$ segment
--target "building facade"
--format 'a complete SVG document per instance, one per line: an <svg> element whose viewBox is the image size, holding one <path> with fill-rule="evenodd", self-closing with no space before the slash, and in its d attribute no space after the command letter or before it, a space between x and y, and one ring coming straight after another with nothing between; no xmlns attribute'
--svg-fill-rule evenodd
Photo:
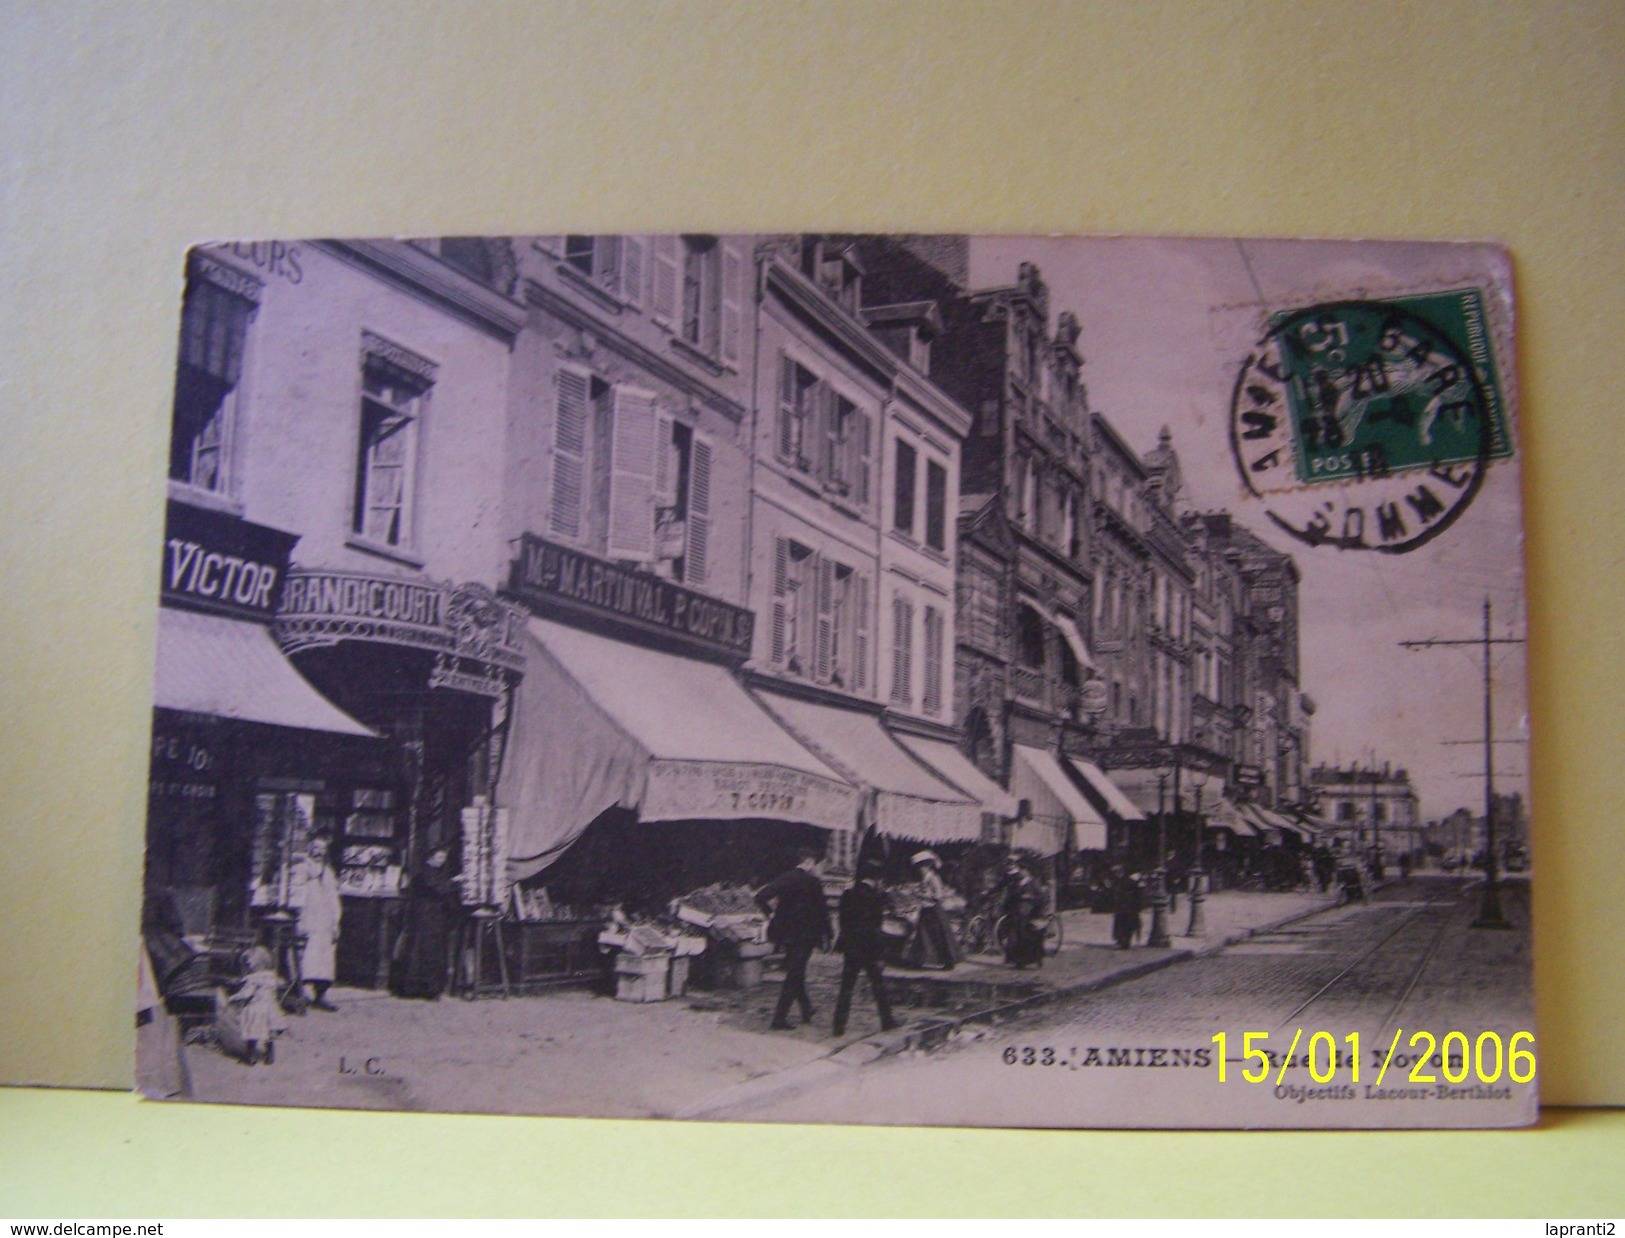
<svg viewBox="0 0 1625 1238"><path fill-rule="evenodd" d="M231 748L237 771L211 800L225 810L173 853L191 855L195 872L148 875L171 890L196 926L246 926L287 903L289 867L314 836L327 836L343 899L337 968L340 980L383 984L404 876L431 850L456 843L464 811L488 799L499 762L507 701L523 670L516 614L496 597L506 555L488 477L502 465L510 352L525 315L510 295L514 267L503 243L480 243L479 254L436 242L360 241L221 245L193 251L182 317L171 457L167 577L183 610L188 579L202 588L221 545L236 541L242 566L220 589L241 593L266 528L285 535L286 570L258 572L257 604L302 687L352 723L318 728L371 741L333 746L293 725L248 733L221 724L257 710L273 726L276 701L292 702L287 720L320 713L296 704L300 689L255 652L231 652L224 633L191 614L184 639L168 617L161 627L156 750Z"/></svg>
<svg viewBox="0 0 1625 1238"><path fill-rule="evenodd" d="M1345 849L1363 853L1374 849L1392 861L1403 855L1416 853L1426 844L1426 831L1419 812L1419 802L1406 770L1384 762L1381 767L1315 765L1309 772L1309 785L1317 799L1319 817L1330 823L1333 837Z"/></svg>

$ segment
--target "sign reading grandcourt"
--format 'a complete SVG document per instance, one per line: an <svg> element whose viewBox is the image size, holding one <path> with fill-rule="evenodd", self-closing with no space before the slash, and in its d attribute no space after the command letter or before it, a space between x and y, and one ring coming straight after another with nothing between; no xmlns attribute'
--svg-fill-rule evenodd
<svg viewBox="0 0 1625 1238"><path fill-rule="evenodd" d="M510 591L539 613L606 617L652 633L680 637L687 642L737 659L750 657L754 617L750 611L713 599L658 577L611 563L527 533L512 567Z"/></svg>
<svg viewBox="0 0 1625 1238"><path fill-rule="evenodd" d="M483 685L445 684L488 694L499 678L491 668L521 669L523 615L482 586L336 570L294 569L287 576L276 618L276 636L288 653L350 641L364 641L427 650L443 656L472 660L475 669L458 673L475 675Z"/></svg>

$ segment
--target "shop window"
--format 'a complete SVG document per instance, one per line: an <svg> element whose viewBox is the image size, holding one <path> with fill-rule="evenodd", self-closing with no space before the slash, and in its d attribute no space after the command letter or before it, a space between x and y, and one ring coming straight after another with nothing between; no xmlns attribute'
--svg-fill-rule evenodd
<svg viewBox="0 0 1625 1238"><path fill-rule="evenodd" d="M894 704L908 705L912 703L913 696L912 677L912 659L913 621L914 607L911 599L895 594L893 601L893 649L891 699Z"/></svg>
<svg viewBox="0 0 1625 1238"><path fill-rule="evenodd" d="M925 544L936 551L946 551L947 503L947 470L941 463L927 460L926 469Z"/></svg>
<svg viewBox="0 0 1625 1238"><path fill-rule="evenodd" d="M915 530L915 513L917 453L913 446L898 439L895 445L894 506L893 528L906 536L913 537Z"/></svg>
<svg viewBox="0 0 1625 1238"><path fill-rule="evenodd" d="M943 611L936 606L926 605L923 614L924 644L922 705L925 713L934 715L941 712L943 704L943 687L945 624Z"/></svg>
<svg viewBox="0 0 1625 1238"><path fill-rule="evenodd" d="M238 396L249 325L256 311L259 282L200 258L191 268L183 307L172 424L170 479L207 491L226 495L232 491L231 459L238 408Z"/></svg>
<svg viewBox="0 0 1625 1238"><path fill-rule="evenodd" d="M365 365L351 531L378 545L405 550L414 544L417 452L428 385L417 375L409 374L383 362L370 359Z"/></svg>

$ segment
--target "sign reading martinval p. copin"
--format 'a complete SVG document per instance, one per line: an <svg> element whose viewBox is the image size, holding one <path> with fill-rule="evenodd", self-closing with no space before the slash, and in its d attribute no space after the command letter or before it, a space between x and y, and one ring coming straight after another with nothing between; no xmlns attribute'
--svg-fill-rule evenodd
<svg viewBox="0 0 1625 1238"><path fill-rule="evenodd" d="M712 651L741 659L750 657L754 616L750 611L713 599L655 576L611 563L528 533L522 536L518 557L513 561L509 591L541 613L603 617L656 634L674 636Z"/></svg>

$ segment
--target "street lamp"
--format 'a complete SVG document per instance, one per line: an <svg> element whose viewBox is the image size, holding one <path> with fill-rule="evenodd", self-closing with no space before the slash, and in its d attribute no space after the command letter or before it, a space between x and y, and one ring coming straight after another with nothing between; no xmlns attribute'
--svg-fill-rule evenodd
<svg viewBox="0 0 1625 1238"><path fill-rule="evenodd" d="M1147 945L1153 948L1169 948L1171 944L1168 928L1168 898L1166 864L1166 828L1165 809L1167 784L1170 774L1163 771L1157 774L1158 794L1156 865L1152 873L1151 903L1152 919Z"/></svg>
<svg viewBox="0 0 1625 1238"><path fill-rule="evenodd" d="M1195 787L1194 862L1190 872L1190 913L1186 937L1201 937L1205 935L1205 874L1203 860L1203 846L1204 826L1202 816L1202 797L1203 791L1211 772L1198 766L1190 771L1191 779Z"/></svg>

